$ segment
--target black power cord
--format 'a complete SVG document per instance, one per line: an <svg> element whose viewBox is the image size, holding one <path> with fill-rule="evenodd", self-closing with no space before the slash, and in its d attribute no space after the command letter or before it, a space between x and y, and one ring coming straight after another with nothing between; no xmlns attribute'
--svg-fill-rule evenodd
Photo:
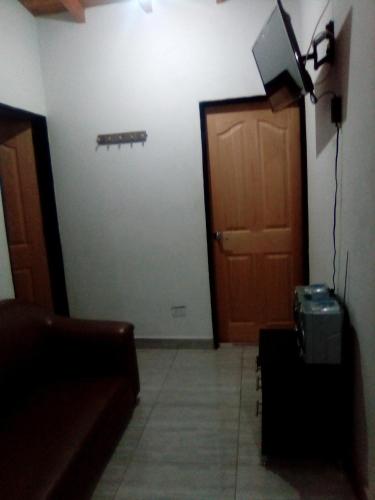
<svg viewBox="0 0 375 500"><path fill-rule="evenodd" d="M334 173L335 177L335 189L334 200L333 223L333 247L334 251L333 258L333 273L332 278L333 290L334 294L336 289L336 284L335 280L336 276L336 257L337 253L336 244L336 236L337 214L337 207L338 185L338 164L339 146L340 128L338 123L336 123L336 144L335 165L335 169Z"/></svg>
<svg viewBox="0 0 375 500"><path fill-rule="evenodd" d="M340 126L342 119L342 98L333 91L329 90L316 97L313 91L310 94L310 99L313 104L317 104L320 99L328 95L332 95L331 104L331 121L336 125L336 142L335 165L334 171L335 183L334 205L333 216L333 228L332 232L333 236L333 272L332 276L333 294L336 290L336 258L337 254L336 241L337 211L338 183L338 162L339 148Z"/></svg>

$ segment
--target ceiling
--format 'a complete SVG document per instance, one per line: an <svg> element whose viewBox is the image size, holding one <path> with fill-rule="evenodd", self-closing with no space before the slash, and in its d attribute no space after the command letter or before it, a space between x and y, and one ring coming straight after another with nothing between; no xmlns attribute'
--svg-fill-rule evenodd
<svg viewBox="0 0 375 500"><path fill-rule="evenodd" d="M55 14L63 12L68 12L73 17L75 21L83 23L85 22L85 8L120 2L125 0L19 0L21 4L35 16L42 16ZM138 0L140 6L144 11L148 13L152 12L152 0ZM216 3L221 3L226 0L216 0Z"/></svg>
<svg viewBox="0 0 375 500"><path fill-rule="evenodd" d="M78 22L85 22L85 10L87 7L91 7L119 2L124 0L18 0L35 16L42 16L60 13L63 12L69 12L72 17ZM152 12L152 0L139 0L139 3L146 12Z"/></svg>

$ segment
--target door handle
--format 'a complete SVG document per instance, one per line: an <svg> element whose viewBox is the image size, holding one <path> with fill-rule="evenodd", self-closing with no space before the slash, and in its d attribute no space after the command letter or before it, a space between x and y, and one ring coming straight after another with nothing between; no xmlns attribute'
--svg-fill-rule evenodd
<svg viewBox="0 0 375 500"><path fill-rule="evenodd" d="M213 236L216 241L221 241L223 236L222 237L222 233L221 231L217 231L213 233Z"/></svg>

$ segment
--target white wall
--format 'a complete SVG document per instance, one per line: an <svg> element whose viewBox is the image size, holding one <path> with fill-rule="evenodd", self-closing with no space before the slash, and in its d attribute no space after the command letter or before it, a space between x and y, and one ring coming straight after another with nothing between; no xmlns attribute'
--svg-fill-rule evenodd
<svg viewBox="0 0 375 500"><path fill-rule="evenodd" d="M12 0L0 0L0 103L45 115L45 106L44 91L41 72L39 46L36 23L34 19L18 1ZM8 267L8 252L5 233L3 230L0 234L0 298L12 297L13 285Z"/></svg>
<svg viewBox="0 0 375 500"><path fill-rule="evenodd" d="M0 5L0 103L42 114L46 112L43 83L41 72L39 47L36 21L31 15L17 0L1 0Z"/></svg>
<svg viewBox="0 0 375 500"><path fill-rule="evenodd" d="M154 13L146 15L135 0L87 10L87 22L84 26L68 22L62 18L39 21L42 63L45 80L57 201L70 307L73 315L130 320L135 323L137 337L212 338L205 223L199 108L200 101L262 94L263 89L251 55L252 43L272 9L273 0L233 0L218 6L213 0L193 1L154 0ZM95 150L96 134L146 129L149 137L144 147L138 146ZM172 319L170 309L174 305L187 305L187 318Z"/></svg>
<svg viewBox="0 0 375 500"><path fill-rule="evenodd" d="M0 300L14 298L14 290L10 263L9 252L7 242L5 222L4 215L1 185L0 187Z"/></svg>
<svg viewBox="0 0 375 500"><path fill-rule="evenodd" d="M375 498L375 287L375 167L375 145L374 141L375 119L375 69L374 58L375 36L375 3L371 0L335 0L329 8L318 32L330 17L334 19L337 38L337 62L328 77L317 89L317 93L332 89L343 96L345 117L341 132L339 171L339 182L340 186L338 232L339 294L343 296L346 255L349 251L347 302L351 320L356 331L356 344L355 417L355 455L359 478L369 497ZM334 130L329 123L329 99L323 98L317 107L307 106L310 259L311 281L325 281L331 284L332 266L332 219L334 184ZM302 13L306 48L315 23L326 2L318 0L313 2L304 0ZM324 74L314 77L321 81Z"/></svg>

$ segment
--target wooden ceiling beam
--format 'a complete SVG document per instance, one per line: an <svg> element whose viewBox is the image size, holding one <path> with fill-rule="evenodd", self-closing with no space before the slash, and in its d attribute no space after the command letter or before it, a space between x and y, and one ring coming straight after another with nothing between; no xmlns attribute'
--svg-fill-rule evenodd
<svg viewBox="0 0 375 500"><path fill-rule="evenodd" d="M79 0L60 0L61 3L77 22L82 23L86 22L85 21L85 10L83 6Z"/></svg>
<svg viewBox="0 0 375 500"><path fill-rule="evenodd" d="M24 6L27 9L35 16L39 16L55 14L68 11L79 22L84 22L85 8L119 2L119 0L19 0Z"/></svg>
<svg viewBox="0 0 375 500"><path fill-rule="evenodd" d="M25 8L29 10L34 16L47 15L59 13L64 11L65 9L59 0L18 0L23 4Z"/></svg>
<svg viewBox="0 0 375 500"><path fill-rule="evenodd" d="M74 18L79 22L84 22L85 12L86 8L123 2L125 0L20 0L18 1L35 16L44 16L69 11ZM138 0L140 7L147 13L152 12L152 0Z"/></svg>

